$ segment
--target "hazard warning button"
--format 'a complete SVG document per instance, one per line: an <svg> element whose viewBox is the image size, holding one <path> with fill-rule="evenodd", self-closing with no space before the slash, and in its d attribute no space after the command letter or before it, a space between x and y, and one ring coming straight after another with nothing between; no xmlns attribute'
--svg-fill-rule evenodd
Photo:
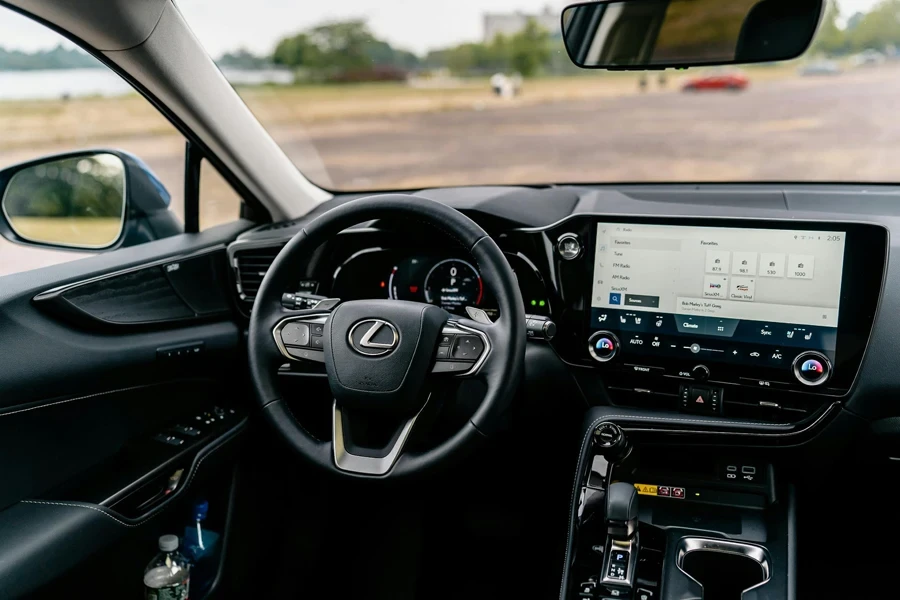
<svg viewBox="0 0 900 600"><path fill-rule="evenodd" d="M718 414L720 408L721 390L702 386L682 386L680 392L681 408L688 411L711 414Z"/></svg>

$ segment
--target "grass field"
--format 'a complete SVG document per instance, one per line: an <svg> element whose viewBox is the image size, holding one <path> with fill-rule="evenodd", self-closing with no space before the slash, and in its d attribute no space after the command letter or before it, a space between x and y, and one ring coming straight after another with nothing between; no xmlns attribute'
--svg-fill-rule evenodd
<svg viewBox="0 0 900 600"><path fill-rule="evenodd" d="M469 109L479 110L509 108L571 100L624 96L639 93L636 74L599 72L594 74L526 80L522 95L510 101L491 96L487 79L462 80L445 87L413 87L397 83L379 83L336 85L271 86L238 88L239 93L260 121L270 129L286 125L307 125L337 120ZM172 135L174 129L147 101L135 94L122 97L0 102L0 152L68 145L101 145L104 140ZM794 65L753 68L753 81L780 79L793 75ZM652 73L648 94L678 89L680 80L687 74L670 75L666 88L660 90Z"/></svg>

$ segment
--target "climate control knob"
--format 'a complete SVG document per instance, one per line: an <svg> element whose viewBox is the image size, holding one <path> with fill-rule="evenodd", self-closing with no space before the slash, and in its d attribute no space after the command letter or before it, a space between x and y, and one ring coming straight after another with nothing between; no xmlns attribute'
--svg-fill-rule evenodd
<svg viewBox="0 0 900 600"><path fill-rule="evenodd" d="M796 357L793 363L792 369L795 376L800 383L809 386L818 386L825 383L830 377L833 369L830 361L824 354L813 351L808 351L802 353Z"/></svg>
<svg viewBox="0 0 900 600"><path fill-rule="evenodd" d="M608 331L598 331L591 335L588 341L588 349L590 354L593 359L599 362L604 363L613 359L618 352L620 344L618 338L612 333Z"/></svg>

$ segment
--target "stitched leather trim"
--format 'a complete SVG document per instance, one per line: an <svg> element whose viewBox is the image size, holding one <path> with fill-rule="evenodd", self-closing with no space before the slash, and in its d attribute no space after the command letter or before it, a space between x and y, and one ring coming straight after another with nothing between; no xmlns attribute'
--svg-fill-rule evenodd
<svg viewBox="0 0 900 600"><path fill-rule="evenodd" d="M171 499L177 498L188 490L193 482L196 475L205 459L230 442L243 430L246 421L243 421L217 441L215 446L207 450L197 461L192 470L185 486L177 490L170 500L155 509L151 514L136 522L129 520L110 509L89 503L75 502L64 502L26 499L21 501L22 503L43 505L68 507L88 509L102 514L124 527L133 528L143 525L165 511L171 503Z"/></svg>

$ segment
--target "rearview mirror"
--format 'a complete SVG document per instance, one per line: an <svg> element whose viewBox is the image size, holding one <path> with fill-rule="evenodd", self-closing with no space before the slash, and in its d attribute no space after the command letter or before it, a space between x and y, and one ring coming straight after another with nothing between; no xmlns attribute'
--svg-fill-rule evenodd
<svg viewBox="0 0 900 600"><path fill-rule="evenodd" d="M73 248L100 249L112 246L121 236L125 221L126 196L125 165L119 157L109 153L95 153L40 161L15 171L7 181L0 204L9 227L23 240L34 243Z"/></svg>
<svg viewBox="0 0 900 600"><path fill-rule="evenodd" d="M570 59L578 66L584 68L634 69L740 64L786 60L798 57L809 47L822 15L823 0L617 0L572 5L564 9L562 17L563 37Z"/></svg>

